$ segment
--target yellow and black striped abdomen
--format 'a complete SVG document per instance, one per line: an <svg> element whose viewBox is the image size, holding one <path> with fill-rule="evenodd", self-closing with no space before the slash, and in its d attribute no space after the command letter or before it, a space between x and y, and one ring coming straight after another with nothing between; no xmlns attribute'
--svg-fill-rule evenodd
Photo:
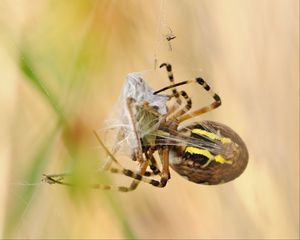
<svg viewBox="0 0 300 240"><path fill-rule="evenodd" d="M190 134L189 140L184 148L180 147L176 147L171 150L170 158L171 167L177 172L191 181L197 183L210 185L224 183L232 180L239 176L246 168L248 160L248 152L246 146L240 137L230 128L220 123L209 121L204 121L197 124L194 124L184 129L189 129Z"/></svg>

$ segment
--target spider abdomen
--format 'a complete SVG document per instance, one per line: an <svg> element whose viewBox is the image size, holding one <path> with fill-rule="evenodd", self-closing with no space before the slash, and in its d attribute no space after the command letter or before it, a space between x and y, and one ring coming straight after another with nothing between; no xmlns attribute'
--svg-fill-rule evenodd
<svg viewBox="0 0 300 240"><path fill-rule="evenodd" d="M185 177L190 181L201 184L213 185L228 182L238 177L246 168L248 161L248 152L245 144L241 138L230 128L223 124L211 121L204 121L199 123L191 125L183 129L185 132L189 130L190 139L186 146L175 146L170 152L170 165L176 172Z"/></svg>

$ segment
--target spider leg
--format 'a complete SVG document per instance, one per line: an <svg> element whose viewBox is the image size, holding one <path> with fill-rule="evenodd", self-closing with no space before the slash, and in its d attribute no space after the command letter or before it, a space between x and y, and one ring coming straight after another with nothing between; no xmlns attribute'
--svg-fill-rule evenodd
<svg viewBox="0 0 300 240"><path fill-rule="evenodd" d="M178 112L181 105L177 104L173 104L169 109L168 112L165 117L166 119L169 118L175 118L174 115L176 116L181 115L186 112L190 110L192 106L192 101L191 99L185 91L180 91L179 93L178 91L179 97L183 97L186 103L185 104L183 107L181 107L180 113L176 113L176 115L174 114L176 111ZM170 101L175 96L173 93L172 95L168 95Z"/></svg>
<svg viewBox="0 0 300 240"><path fill-rule="evenodd" d="M94 189L107 190L113 190L123 192L127 192L135 190L135 189L129 187L123 186L116 186L105 184L91 184L90 187ZM46 175L43 180L44 181L50 184L58 184L66 186L75 186L71 183L61 181L63 180L58 180L53 177Z"/></svg>
<svg viewBox="0 0 300 240"><path fill-rule="evenodd" d="M160 66L160 68L165 67L166 67L166 68L168 75L169 80L173 86L175 84L174 77L172 70L172 68L171 64L166 63L162 63ZM173 94L172 95L176 98L176 102L180 105L181 103L180 95L176 88L173 88L172 91Z"/></svg>
<svg viewBox="0 0 300 240"><path fill-rule="evenodd" d="M178 106L171 109L174 111L169 111L167 117L170 118L176 119L177 117L182 115L187 112L192 108L192 101L191 99L185 91L180 91L179 94L183 97L186 102L185 106L183 106L179 111L178 108L179 108Z"/></svg>
<svg viewBox="0 0 300 240"><path fill-rule="evenodd" d="M210 111L220 106L221 104L221 99L218 94L211 90L210 86L201 78L196 78L196 82L199 84L211 95L214 100L215 101L206 106L194 111L185 113L183 115L179 116L178 117L179 123L180 123L189 119L193 118L202 114Z"/></svg>
<svg viewBox="0 0 300 240"><path fill-rule="evenodd" d="M159 93L167 90L170 89L187 84L193 83L197 83L203 87L212 97L214 100L214 102L207 106L201 108L192 112L191 113L187 112L177 118L178 122L180 123L187 120L195 117L212 110L220 106L221 104L221 99L218 94L211 90L210 86L200 77L197 78L193 80L188 80L177 83L163 88L159 90L154 92L154 94L158 94Z"/></svg>
<svg viewBox="0 0 300 240"><path fill-rule="evenodd" d="M60 173L58 174L43 174L42 182L43 181L50 183L48 184L59 183L64 183L62 182L61 182L64 178L72 175L72 173ZM144 175L145 177L149 177L157 175L161 172L157 169L158 171L158 173L154 171L151 169L153 171L145 171ZM111 167L107 170L111 171L111 173L114 173L119 172L119 169Z"/></svg>
<svg viewBox="0 0 300 240"><path fill-rule="evenodd" d="M158 175L162 172L159 169L157 165L157 162L154 156L153 155L156 150L156 149L152 147L148 147L150 148L145 151L145 156L148 161L149 159L149 166L151 170L151 175L146 175L148 174L146 170L145 175L145 176L149 176Z"/></svg>
<svg viewBox="0 0 300 240"><path fill-rule="evenodd" d="M161 187L167 186L166 185L167 183L170 178L169 163L169 148L166 146L160 149L159 148L159 153L162 164L162 170L160 183Z"/></svg>
<svg viewBox="0 0 300 240"><path fill-rule="evenodd" d="M137 130L137 124L134 113L134 108L133 103L134 105L135 101L133 98L129 97L128 99L127 97L127 107L129 114L135 137L137 145L137 148L134 149L134 153L133 154L135 155L133 159L136 160L141 163L145 161L143 157L142 146L139 134Z"/></svg>
<svg viewBox="0 0 300 240"><path fill-rule="evenodd" d="M132 191L136 189L140 182L144 182L156 187L162 188L166 186L165 179L164 181L162 177L160 181L150 178L149 178L144 175L144 176L131 170L123 168L124 169L112 168L109 170L113 173L116 173L125 175L126 176L134 179L134 181L129 185L131 186L127 187L122 186L122 190L120 191L126 191L124 192ZM149 173L151 172L146 172ZM166 180L167 181L169 178Z"/></svg>
<svg viewBox="0 0 300 240"><path fill-rule="evenodd" d="M158 169L156 160L155 159L153 155L152 155L148 158L150 162L150 163L149 165L151 170L152 170L153 175L157 175L161 173L162 172Z"/></svg>

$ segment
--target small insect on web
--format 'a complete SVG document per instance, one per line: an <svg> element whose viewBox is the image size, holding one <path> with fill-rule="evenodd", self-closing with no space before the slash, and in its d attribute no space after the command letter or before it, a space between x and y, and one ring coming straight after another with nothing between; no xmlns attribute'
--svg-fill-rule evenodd
<svg viewBox="0 0 300 240"><path fill-rule="evenodd" d="M131 191L137 188L140 182L145 182L159 188L165 187L170 178L170 167L178 173L194 183L212 185L228 182L238 177L246 168L248 161L248 151L242 139L230 128L223 124L211 121L197 121L193 123L183 124L186 120L193 119L220 106L222 102L220 98L201 77L176 83L174 77L171 64L164 63L159 67L166 68L170 85L156 91L149 87L140 73L131 73L127 77L119 103L119 111L108 129L117 129L113 146L109 149L95 131L95 135L108 157L107 162L104 169L114 173L122 174L133 179L130 185L117 187L101 184L93 184L92 187L102 189L114 189L125 192ZM195 84L209 93L213 100L211 104L192 111L192 100L184 90L176 89L187 84ZM115 155L121 151L124 145L129 146L131 159L138 163L138 172L122 167ZM54 183L68 185L64 180L62 175L44 175L44 180L49 183ZM162 93L170 91L167 95ZM152 178L157 175L159 179ZM157 162L157 154L160 163Z"/></svg>
<svg viewBox="0 0 300 240"><path fill-rule="evenodd" d="M171 51L173 50L171 42L173 40L176 38L176 35L174 34L173 33L171 29L172 28L168 28L169 30L167 34L165 35L165 39L166 39L168 43L169 49Z"/></svg>

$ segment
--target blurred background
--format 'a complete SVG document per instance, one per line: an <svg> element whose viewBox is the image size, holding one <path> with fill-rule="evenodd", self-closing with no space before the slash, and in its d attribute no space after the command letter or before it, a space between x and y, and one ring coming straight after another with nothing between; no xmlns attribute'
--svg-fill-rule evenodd
<svg viewBox="0 0 300 240"><path fill-rule="evenodd" d="M247 238L266 239L299 239L299 0L186 0L121 1L95 0L0 0L0 7L0 181L0 231L3 238L101 238L124 239L135 238L208 239L243 239ZM204 77L221 97L223 104L220 108L199 118L219 121L233 128L247 144L250 156L247 170L235 181L223 185L213 186L199 185L189 182L174 172L166 188L160 190L143 183L136 191L130 193L106 192L88 189L84 183L93 181L91 171L103 164L104 154L91 131L102 128L108 115L117 110L113 107L119 96L126 76L129 72L142 71L148 73L146 79L155 90L168 84L166 72L155 68L155 61L159 64L166 61L172 63L176 80L183 80L198 76ZM73 188L41 183L42 174L66 172L73 171L79 187ZM186 87L196 106L203 106L212 100L201 88ZM114 176L103 173L98 182L116 184ZM165 37L174 34L176 38L168 42ZM125 178L121 178L123 185L129 181ZM124 165L131 161L125 158Z"/></svg>

